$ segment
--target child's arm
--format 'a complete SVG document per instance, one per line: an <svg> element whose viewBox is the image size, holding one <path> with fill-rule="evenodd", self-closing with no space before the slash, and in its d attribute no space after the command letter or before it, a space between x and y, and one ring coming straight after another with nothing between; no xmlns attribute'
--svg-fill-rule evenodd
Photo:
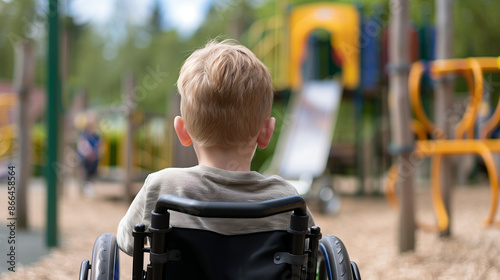
<svg viewBox="0 0 500 280"><path fill-rule="evenodd" d="M132 234L135 224L142 223L146 225L146 229L149 225L149 218L144 217L147 199L147 195L148 177L145 182L143 186L134 199L129 208L127 212L120 222L118 226L117 233L117 242L120 249L129 255L132 255L133 251L133 246L134 242Z"/></svg>

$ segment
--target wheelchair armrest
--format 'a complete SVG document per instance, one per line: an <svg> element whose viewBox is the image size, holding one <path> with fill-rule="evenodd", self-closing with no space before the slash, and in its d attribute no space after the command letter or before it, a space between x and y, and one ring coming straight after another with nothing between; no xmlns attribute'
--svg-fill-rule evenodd
<svg viewBox="0 0 500 280"><path fill-rule="evenodd" d="M171 210L196 216L201 217L234 218L262 218L294 210L294 215L301 216L307 216L306 204L303 198L299 196L293 196L257 202L214 202L200 201L167 194L160 197L157 202L154 212L159 213L163 213L168 210Z"/></svg>

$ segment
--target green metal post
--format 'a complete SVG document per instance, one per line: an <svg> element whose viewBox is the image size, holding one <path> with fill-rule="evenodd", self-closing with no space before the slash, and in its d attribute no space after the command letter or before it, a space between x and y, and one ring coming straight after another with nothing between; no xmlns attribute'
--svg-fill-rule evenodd
<svg viewBox="0 0 500 280"><path fill-rule="evenodd" d="M365 162L364 154L364 139L363 130L365 130L363 121L364 109L364 95L362 81L362 75L363 71L361 71L362 61L363 57L361 53L363 50L360 46L359 51L359 64L360 68L359 75L359 84L354 91L354 99L355 121L355 137L356 157L355 161L356 167L356 173L358 181L358 189L356 193L359 196L364 194L365 186L365 171L364 166ZM359 21L357 24L361 28L363 21L363 8L359 3L356 6L359 16ZM361 35L360 33L359 43L362 44Z"/></svg>
<svg viewBox="0 0 500 280"><path fill-rule="evenodd" d="M45 168L45 172L47 187L47 203L46 244L49 247L56 247L58 244L57 205L57 173L56 164L58 157L58 135L59 85L59 27L58 0L49 0L48 27L47 77L47 110L46 114L47 122L47 160Z"/></svg>

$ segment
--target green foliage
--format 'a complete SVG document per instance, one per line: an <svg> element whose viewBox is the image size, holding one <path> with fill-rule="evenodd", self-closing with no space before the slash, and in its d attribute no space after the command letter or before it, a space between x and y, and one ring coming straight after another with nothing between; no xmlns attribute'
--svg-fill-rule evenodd
<svg viewBox="0 0 500 280"><path fill-rule="evenodd" d="M35 10L34 3L28 0L24 0L5 2L0 0L0 78L11 78L12 76L14 64L14 50L17 44L25 40L34 39L38 38L37 29L39 22Z"/></svg>
<svg viewBox="0 0 500 280"><path fill-rule="evenodd" d="M121 82L124 74L134 73L137 89L136 94L139 108L145 111L153 113L166 113L171 95L176 93L175 83L183 62L193 50L202 46L210 39L217 37L222 38L233 38L235 34L247 28L253 20L251 13L244 13L249 8L245 1L230 2L226 1L220 4L215 4L209 12L204 23L191 38L181 38L175 30L163 31L159 25L160 17L157 7L153 12L151 21L145 26L128 26L126 39L118 45L113 45L91 28L85 29L81 36L75 40L75 57L70 75L68 89L85 88L91 98L91 103L95 106L115 106L122 101L121 93L122 89ZM160 72L160 76L153 74Z"/></svg>
<svg viewBox="0 0 500 280"><path fill-rule="evenodd" d="M242 35L255 20L286 12L289 5L300 5L312 2L308 0L263 0L259 1L243 0L214 0L205 20L199 29L189 38L180 37L175 30L163 30L160 24L162 16L158 6L152 10L150 20L142 25L131 24L122 16L124 7L117 7L115 17L107 26L95 26L88 24L76 23L73 18L63 15L61 19L61 32L68 34L69 44L68 65L64 74L63 89L64 106L69 106L75 93L84 90L88 93L91 107L109 107L116 106L122 102L122 79L128 73L135 73L136 86L148 89L145 93L138 95L139 107L145 111L155 113L166 113L171 95L176 93L175 84L179 70L185 58L195 49L201 46L214 37L242 39ZM44 1L36 5L34 0L0 1L0 78L11 79L13 70L15 44L25 39L37 40L38 44L37 84L43 84L45 77L45 28L44 23L47 15ZM488 0L455 0L454 52L456 57L479 56L499 56L500 36L500 18L495 15L500 6L500 1ZM391 13L389 0L342 0L337 2L356 4L365 16L378 14L386 27ZM434 23L435 0L410 0L412 20L417 24ZM125 34L119 41L112 36L117 24L125 24ZM165 74L157 79L151 79L151 69Z"/></svg>
<svg viewBox="0 0 500 280"><path fill-rule="evenodd" d="M456 0L454 12L455 25L454 40L454 52L457 57L478 56L500 56L500 19L497 12L500 8L500 2L491 0L478 0L474 1L462 0Z"/></svg>

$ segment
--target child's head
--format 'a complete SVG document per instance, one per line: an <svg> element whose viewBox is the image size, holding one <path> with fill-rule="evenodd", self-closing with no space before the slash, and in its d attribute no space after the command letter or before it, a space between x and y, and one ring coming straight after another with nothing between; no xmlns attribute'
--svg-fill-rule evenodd
<svg viewBox="0 0 500 280"><path fill-rule="evenodd" d="M211 41L203 48L195 51L185 62L181 70L177 84L181 99L181 113L185 126L193 141L197 142L201 146L237 146L250 141L257 136L264 121L270 117L274 92L269 71L263 63L246 47L225 41L221 42Z"/></svg>

